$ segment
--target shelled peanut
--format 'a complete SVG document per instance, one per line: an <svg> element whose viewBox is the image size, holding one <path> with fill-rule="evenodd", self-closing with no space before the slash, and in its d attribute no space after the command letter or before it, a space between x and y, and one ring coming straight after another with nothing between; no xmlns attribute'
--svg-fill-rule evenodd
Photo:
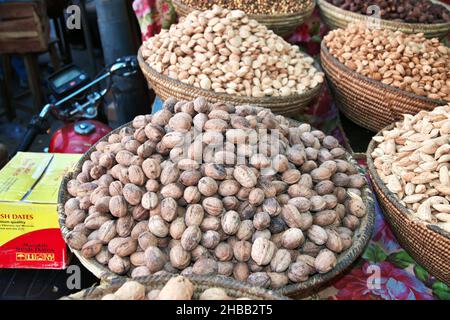
<svg viewBox="0 0 450 320"><path fill-rule="evenodd" d="M243 11L223 9L215 5L213 9L202 12L195 10L179 23L171 26L169 30L164 30L144 43L142 49L142 55L148 65L159 73L193 86L219 93L227 93L233 95L256 97L275 96L287 96L304 93L320 85L323 81L323 74L313 66L314 60L299 50L297 46L291 45L256 21L248 18Z"/></svg>
<svg viewBox="0 0 450 320"><path fill-rule="evenodd" d="M312 0L286 0L282 1L270 0L211 0L207 1L197 0L181 0L180 2L193 8L201 10L210 9L215 5L225 8L235 10L242 10L247 14L257 15L260 14L269 15L274 14L295 13L304 11L311 6Z"/></svg>
<svg viewBox="0 0 450 320"><path fill-rule="evenodd" d="M130 280L124 283L123 285L113 292L105 294L101 297L101 300L194 300L195 285L187 278L182 276L172 277L161 289L149 289L141 282ZM205 290L199 295L198 300L248 300L250 299L244 296L236 298L230 297L224 289L215 287L212 287Z"/></svg>
<svg viewBox="0 0 450 320"><path fill-rule="evenodd" d="M438 39L426 39L422 33L408 35L401 32L382 29L367 28L366 24L351 24L345 29L337 29L332 31L323 38L331 55L351 69L363 75L388 85L432 99L450 101L450 80L448 76L450 72L450 49L440 43Z"/></svg>
<svg viewBox="0 0 450 320"><path fill-rule="evenodd" d="M246 105L236 106L222 103L210 104L202 96L192 101L166 100L163 109L155 114L135 117L131 127L123 128L97 144L96 149L84 163L81 172L67 183L67 191L72 197L65 202L66 226L72 231L65 237L72 249L80 250L83 257L95 259L117 274L129 274L133 277L155 274L172 273L209 275L214 274L226 275L263 287L279 288L287 284L305 281L314 273L326 273L335 267L338 255L352 245L352 237L366 211L362 191L365 186L365 179L347 159L345 151L334 137L329 136L305 123L293 126L284 116L275 116L270 110Z"/></svg>
<svg viewBox="0 0 450 320"><path fill-rule="evenodd" d="M415 115L404 115L404 120L396 123L393 129L384 131L373 138L378 144L372 153L374 164L380 177L388 189L397 196L401 204L405 206L413 217L428 223L436 225L450 233L450 176L449 172L450 166L450 105L435 108L433 111L422 111Z"/></svg>

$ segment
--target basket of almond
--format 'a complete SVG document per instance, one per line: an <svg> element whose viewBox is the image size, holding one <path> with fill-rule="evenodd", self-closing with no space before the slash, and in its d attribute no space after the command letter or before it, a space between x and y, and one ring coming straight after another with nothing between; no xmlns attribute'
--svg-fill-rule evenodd
<svg viewBox="0 0 450 320"><path fill-rule="evenodd" d="M317 3L320 13L322 19L330 29L345 28L352 23L365 23L377 27L412 34L422 32L426 38L443 38L450 32L450 7L446 4L440 1L432 0L373 0L369 1L347 0L318 0ZM376 18L379 13L379 19Z"/></svg>
<svg viewBox="0 0 450 320"><path fill-rule="evenodd" d="M273 0L267 1L239 0L214 0L210 1L188 0L172 0L176 12L179 16L184 17L194 10L206 10L210 9L215 5L232 10L241 10L248 14L249 18L254 19L279 35L283 37L288 36L312 14L315 6L315 0L291 0L277 1Z"/></svg>
<svg viewBox="0 0 450 320"><path fill-rule="evenodd" d="M222 9L216 6L204 12L193 11L181 22L146 41L139 50L138 61L150 87L164 100L171 96L181 100L192 100L201 95L211 102L223 102L239 104L250 104L268 108L279 114L288 115L297 115L305 111L309 105L318 95L325 76L311 57L300 51L298 47L291 45L256 21L248 18L243 11Z"/></svg>
<svg viewBox="0 0 450 320"><path fill-rule="evenodd" d="M369 146L367 153L369 172L372 179L373 185L386 217L402 246L410 253L412 257L432 274L449 285L450 283L450 151L450 105L435 108L430 112L422 111L415 115L405 115L403 120L387 127L374 136Z"/></svg>
<svg viewBox="0 0 450 320"><path fill-rule="evenodd" d="M377 132L388 125L401 119L404 113L415 114L422 110L431 110L450 101L450 81L446 78L450 70L450 50L436 39L425 39L423 34L409 35L384 29L368 29L365 24L351 24L345 29L335 29L325 36L321 46L321 62L332 92L339 108L346 116L356 123L370 130Z"/></svg>
<svg viewBox="0 0 450 320"><path fill-rule="evenodd" d="M120 277L115 278L98 286L92 287L62 298L62 300L219 300L223 301L236 300L289 300L284 296L280 295L271 290L256 287L225 277L200 276L196 275L184 276L172 274L168 275L150 276L131 279Z"/></svg>
<svg viewBox="0 0 450 320"><path fill-rule="evenodd" d="M339 145L337 139L312 128L309 124L293 121L260 107L208 102L203 96L190 101L165 100L163 109L151 115L139 116L129 123L105 136L83 156L72 174L64 178L60 189L58 209L62 233L69 246L85 266L99 278L110 279L121 275L133 278L167 274L224 276L246 282L251 286L275 290L281 294L292 296L305 295L341 273L360 255L371 236L374 222L374 202L365 178L349 153Z"/></svg>

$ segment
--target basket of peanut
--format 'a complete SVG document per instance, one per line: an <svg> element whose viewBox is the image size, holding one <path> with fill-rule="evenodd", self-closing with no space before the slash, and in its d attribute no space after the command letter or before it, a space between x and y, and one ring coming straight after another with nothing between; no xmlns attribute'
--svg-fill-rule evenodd
<svg viewBox="0 0 450 320"><path fill-rule="evenodd" d="M342 272L360 255L371 236L374 220L374 202L365 178L350 155L341 147L336 139L312 128L309 124L292 121L265 108L221 103L210 104L201 96L192 101L177 101L171 98L164 102L164 108L152 115L139 116L129 123L105 136L82 157L73 173L64 178L60 189L58 209L62 233L69 246L88 269L100 278L110 278L120 275L135 277L172 273L184 275L217 275L228 276L256 287L269 288L290 296L303 294L319 286Z"/></svg>
<svg viewBox="0 0 450 320"><path fill-rule="evenodd" d="M450 161L450 105L439 107L429 112L423 111L415 115L405 115L403 120L385 128L374 137L369 146L367 153L369 172L372 179L373 185L386 217L402 246L410 253L412 257L432 274L449 285L450 283L450 177L449 173Z"/></svg>
<svg viewBox="0 0 450 320"><path fill-rule="evenodd" d="M138 61L150 87L163 99L173 96L180 100L192 100L201 95L211 102L223 102L239 104L250 104L268 108L279 114L288 115L297 115L305 111L310 103L318 96L324 77L314 59L299 50L297 46L291 45L259 23L247 17L243 11L222 9L216 6L204 12L195 11L191 13L180 23L147 40L139 50Z"/></svg>
<svg viewBox="0 0 450 320"><path fill-rule="evenodd" d="M375 28L380 28L403 32L408 34L423 33L426 38L444 38L450 31L450 6L442 2L434 0L378 0L366 1L344 0L318 0L317 2L320 12L321 18L330 29L345 28L352 23L363 23L371 25ZM375 19L378 15L379 13L379 18Z"/></svg>
<svg viewBox="0 0 450 320"><path fill-rule="evenodd" d="M278 35L284 37L288 36L294 32L296 28L304 22L307 18L311 16L315 6L315 0L291 0L277 1L273 0L267 1L241 0L216 0L210 1L188 0L173 0L172 2L176 12L179 16L184 17L194 10L209 10L215 5L232 10L242 10L252 19L254 19L274 32Z"/></svg>
<svg viewBox="0 0 450 320"><path fill-rule="evenodd" d="M280 295L273 291L248 285L242 282L237 281L227 277L213 276L205 276L191 275L187 276L173 275L161 275L157 276L149 276L132 279L121 277L115 278L98 286L89 288L68 296L60 298L63 300L220 300L224 301L231 300L289 300L284 296Z"/></svg>
<svg viewBox="0 0 450 320"><path fill-rule="evenodd" d="M333 95L338 106L343 113L354 122L370 130L377 132L388 125L401 119L403 113L415 114L422 110L431 110L437 106L446 104L450 99L450 80L447 80L447 75L450 71L450 50L436 39L427 40L420 34L412 35L380 29L374 30L369 29L363 24L352 25L344 29L335 29L325 36L321 46L321 62Z"/></svg>

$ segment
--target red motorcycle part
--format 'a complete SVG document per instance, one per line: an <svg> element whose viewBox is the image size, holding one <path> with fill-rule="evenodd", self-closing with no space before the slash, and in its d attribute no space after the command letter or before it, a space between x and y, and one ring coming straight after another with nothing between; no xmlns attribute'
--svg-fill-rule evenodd
<svg viewBox="0 0 450 320"><path fill-rule="evenodd" d="M112 130L110 127L96 120L84 120L68 124L58 130L52 135L49 147L49 153L84 153L101 138Z"/></svg>

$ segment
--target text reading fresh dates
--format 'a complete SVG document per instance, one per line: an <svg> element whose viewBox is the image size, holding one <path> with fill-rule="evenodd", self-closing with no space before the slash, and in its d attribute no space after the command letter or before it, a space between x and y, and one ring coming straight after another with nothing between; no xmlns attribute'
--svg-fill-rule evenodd
<svg viewBox="0 0 450 320"><path fill-rule="evenodd" d="M203 317L207 317L211 314L232 315L268 315L272 314L273 310L271 305L222 305L218 308L208 307L204 306L194 307L184 305L181 307L177 307L176 315L203 315Z"/></svg>
<svg viewBox="0 0 450 320"><path fill-rule="evenodd" d="M28 220L32 220L34 219L33 215L25 214L8 214L0 213L0 219L17 219Z"/></svg>

